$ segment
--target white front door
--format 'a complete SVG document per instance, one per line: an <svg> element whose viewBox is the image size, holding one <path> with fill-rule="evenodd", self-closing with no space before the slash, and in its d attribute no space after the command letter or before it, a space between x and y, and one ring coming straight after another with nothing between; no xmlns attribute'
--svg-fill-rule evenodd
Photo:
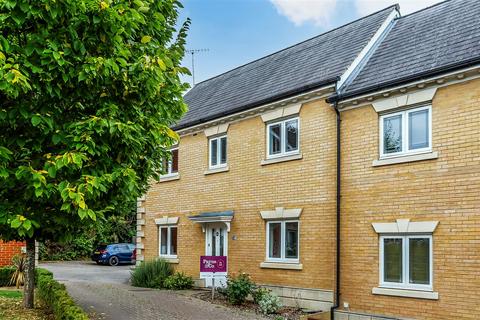
<svg viewBox="0 0 480 320"><path fill-rule="evenodd" d="M207 256L228 256L228 234L226 225L223 223L210 223L206 225L205 236L206 241L205 254ZM210 273L204 272L200 274L200 278L205 278L205 283L207 287L211 287L213 282L212 279L215 278L215 287L222 287L226 286L226 280L227 272L217 273ZM228 268L228 257L227 259L227 270Z"/></svg>

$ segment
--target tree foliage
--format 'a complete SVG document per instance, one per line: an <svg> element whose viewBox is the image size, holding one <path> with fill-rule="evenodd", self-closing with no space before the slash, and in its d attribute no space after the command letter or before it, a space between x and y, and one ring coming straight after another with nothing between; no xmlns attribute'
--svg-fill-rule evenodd
<svg viewBox="0 0 480 320"><path fill-rule="evenodd" d="M158 177L160 160L167 156L166 150L179 138L170 128L187 111L181 95L187 87L178 78L189 71L181 67L188 21L176 28L180 3L175 0L0 0L0 235L6 239L35 238L39 240L58 240L74 236L79 228L114 213L115 209L145 192L150 179Z"/></svg>

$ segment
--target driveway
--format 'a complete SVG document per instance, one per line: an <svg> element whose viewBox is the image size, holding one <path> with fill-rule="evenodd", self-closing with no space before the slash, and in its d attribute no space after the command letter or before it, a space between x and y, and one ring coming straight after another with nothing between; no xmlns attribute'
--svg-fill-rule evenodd
<svg viewBox="0 0 480 320"><path fill-rule="evenodd" d="M197 320L224 319L233 320L266 319L256 314L211 304L199 299L164 290L157 290L133 287L128 284L129 276L132 265L114 267L106 266L99 266L94 263L86 262L59 262L57 263L41 263L40 267L45 268L53 272L55 279L65 284L69 293L78 304L91 315L93 319L138 320L167 320L188 319Z"/></svg>

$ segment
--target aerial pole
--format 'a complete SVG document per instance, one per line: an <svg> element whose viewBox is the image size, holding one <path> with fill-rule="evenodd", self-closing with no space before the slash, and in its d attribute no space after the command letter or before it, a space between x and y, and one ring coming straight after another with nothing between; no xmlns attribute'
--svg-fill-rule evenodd
<svg viewBox="0 0 480 320"><path fill-rule="evenodd" d="M202 49L190 49L186 50L186 52L191 54L191 60L192 68L191 66L192 74L192 79L193 87L195 84L195 62L194 57L196 53L204 52L208 52L209 50L208 48L204 48Z"/></svg>

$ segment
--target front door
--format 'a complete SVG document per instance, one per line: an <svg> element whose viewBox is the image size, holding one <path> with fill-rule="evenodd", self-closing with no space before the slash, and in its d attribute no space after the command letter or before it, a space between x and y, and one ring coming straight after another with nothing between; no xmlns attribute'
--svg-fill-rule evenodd
<svg viewBox="0 0 480 320"><path fill-rule="evenodd" d="M206 225L205 236L206 241L205 254L207 256L228 256L228 234L226 225L223 223L212 223ZM200 277L205 279L205 283L207 287L211 287L213 282L212 280L215 276L215 287L224 287L226 284L226 280L227 272L217 273L209 273L205 272L200 274ZM228 260L227 262L227 269L228 267Z"/></svg>

